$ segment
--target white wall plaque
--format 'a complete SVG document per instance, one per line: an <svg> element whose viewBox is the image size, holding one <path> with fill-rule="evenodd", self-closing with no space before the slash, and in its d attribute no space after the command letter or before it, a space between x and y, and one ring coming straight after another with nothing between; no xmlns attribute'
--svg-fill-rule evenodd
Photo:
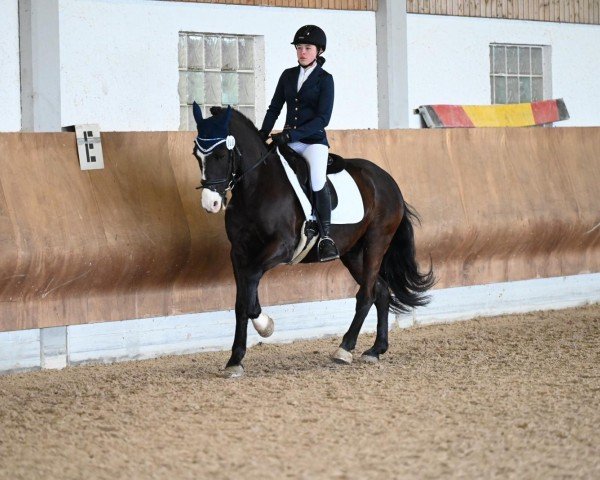
<svg viewBox="0 0 600 480"><path fill-rule="evenodd" d="M103 156L100 136L99 125L95 124L83 124L81 125L75 125L75 128L80 166L82 170L100 169L104 168Z"/></svg>

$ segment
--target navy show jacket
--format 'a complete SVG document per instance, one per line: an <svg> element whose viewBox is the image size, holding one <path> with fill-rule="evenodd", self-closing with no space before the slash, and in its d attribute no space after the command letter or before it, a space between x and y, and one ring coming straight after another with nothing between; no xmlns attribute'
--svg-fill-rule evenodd
<svg viewBox="0 0 600 480"><path fill-rule="evenodd" d="M267 111L260 132L270 133L280 113L285 102L287 110L285 128L289 130L292 142L299 141L309 144L323 144L329 146L325 130L330 120L333 108L334 98L334 84L332 75L317 64L312 72L304 82L298 92L297 85L301 67L299 66L284 70L279 80L269 107Z"/></svg>

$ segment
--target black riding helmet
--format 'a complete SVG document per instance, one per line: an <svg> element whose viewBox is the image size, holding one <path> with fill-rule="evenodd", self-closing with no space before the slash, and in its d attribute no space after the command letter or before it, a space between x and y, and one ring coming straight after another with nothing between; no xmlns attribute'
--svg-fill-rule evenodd
<svg viewBox="0 0 600 480"><path fill-rule="evenodd" d="M293 45L302 44L308 44L315 45L318 49L322 49L323 53L325 50L327 41L325 33L321 28L315 25L305 25L297 31L291 44Z"/></svg>

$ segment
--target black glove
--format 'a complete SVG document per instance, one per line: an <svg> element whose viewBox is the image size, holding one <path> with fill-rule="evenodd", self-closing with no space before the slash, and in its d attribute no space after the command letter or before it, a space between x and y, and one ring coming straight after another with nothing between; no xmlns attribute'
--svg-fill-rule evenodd
<svg viewBox="0 0 600 480"><path fill-rule="evenodd" d="M260 137L263 142L267 142L266 141L269 137L270 132L265 131L263 130L259 130L259 132L258 132Z"/></svg>
<svg viewBox="0 0 600 480"><path fill-rule="evenodd" d="M271 135L271 138L273 142L274 143L278 146L282 146L290 142L291 140L290 134L288 130L283 130L282 132L275 134Z"/></svg>

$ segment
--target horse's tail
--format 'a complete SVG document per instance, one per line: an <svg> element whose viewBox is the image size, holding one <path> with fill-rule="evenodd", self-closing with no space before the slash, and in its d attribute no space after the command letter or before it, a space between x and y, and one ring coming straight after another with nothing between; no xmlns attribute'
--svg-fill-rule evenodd
<svg viewBox="0 0 600 480"><path fill-rule="evenodd" d="M432 268L426 273L419 273L414 238L413 220L419 222L419 218L409 205L405 204L405 212L402 220L383 259L379 274L387 282L391 292L390 311L397 313L406 312L413 308L426 305L430 301L430 297L423 294L434 285L435 279Z"/></svg>

